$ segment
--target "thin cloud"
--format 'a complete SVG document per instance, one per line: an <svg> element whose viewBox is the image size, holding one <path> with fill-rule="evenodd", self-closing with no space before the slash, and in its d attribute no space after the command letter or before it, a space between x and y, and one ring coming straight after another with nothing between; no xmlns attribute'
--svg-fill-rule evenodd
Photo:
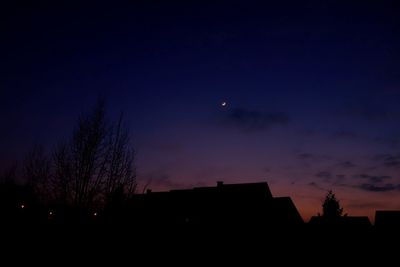
<svg viewBox="0 0 400 267"><path fill-rule="evenodd" d="M400 138L397 136L378 136L373 139L373 141L381 145L383 145L387 146L391 148L396 147L398 148L400 145Z"/></svg>
<svg viewBox="0 0 400 267"><path fill-rule="evenodd" d="M318 179L319 178L326 180L330 180L334 177L332 173L328 171L322 171L318 173L315 175Z"/></svg>
<svg viewBox="0 0 400 267"><path fill-rule="evenodd" d="M362 190L372 192L387 192L396 191L400 191L400 184L395 185L393 184L387 184L379 186L374 184L365 183L358 186L357 187Z"/></svg>
<svg viewBox="0 0 400 267"><path fill-rule="evenodd" d="M356 188L364 191L371 192L383 192L400 191L400 184L384 183L386 181L392 179L392 177L390 176L376 176L364 174L360 174L362 175L354 175L353 178L358 179L362 179L367 180L367 182L361 183L352 184L346 183L342 183L341 186L343 186L351 188Z"/></svg>
<svg viewBox="0 0 400 267"><path fill-rule="evenodd" d="M346 169L355 168L356 166L353 162L349 161L344 161L346 162L341 162L337 164L340 167Z"/></svg>
<svg viewBox="0 0 400 267"><path fill-rule="evenodd" d="M327 183L334 185L341 185L346 178L346 175L342 174L336 174L329 171L322 171L315 174L315 177L319 178L322 182Z"/></svg>
<svg viewBox="0 0 400 267"><path fill-rule="evenodd" d="M314 182L310 182L308 185L308 186L318 189L318 190L327 191L325 188L321 187L318 183Z"/></svg>
<svg viewBox="0 0 400 267"><path fill-rule="evenodd" d="M346 178L346 175L342 174L339 174L335 176L337 180L342 180Z"/></svg>
<svg viewBox="0 0 400 267"><path fill-rule="evenodd" d="M377 161L381 164L382 164L386 167L393 168L400 168L400 154L377 154L379 155L375 155L373 159Z"/></svg>
<svg viewBox="0 0 400 267"><path fill-rule="evenodd" d="M282 112L267 112L257 111L240 108L236 108L229 112L225 118L225 124L231 126L238 128L243 131L250 132L265 131L277 126L282 126L287 125L290 121L289 114Z"/></svg>
<svg viewBox="0 0 400 267"><path fill-rule="evenodd" d="M374 176L372 175L362 174L360 175L355 175L354 178L365 179L369 181L369 183L374 184L378 184L384 182L385 180L389 180L393 178L390 176Z"/></svg>

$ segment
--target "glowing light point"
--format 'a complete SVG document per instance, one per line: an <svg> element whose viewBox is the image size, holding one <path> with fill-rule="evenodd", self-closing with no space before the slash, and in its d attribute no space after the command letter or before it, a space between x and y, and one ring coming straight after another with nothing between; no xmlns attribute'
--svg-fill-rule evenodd
<svg viewBox="0 0 400 267"><path fill-rule="evenodd" d="M222 108L223 107L227 107L228 105L229 104L225 101L221 103Z"/></svg>
<svg viewBox="0 0 400 267"><path fill-rule="evenodd" d="M23 203L20 207L21 209L25 209L25 205Z"/></svg>

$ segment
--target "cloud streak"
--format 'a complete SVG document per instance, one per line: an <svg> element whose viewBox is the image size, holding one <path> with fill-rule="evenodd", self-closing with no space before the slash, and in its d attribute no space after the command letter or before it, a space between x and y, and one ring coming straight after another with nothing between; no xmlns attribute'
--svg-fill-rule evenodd
<svg viewBox="0 0 400 267"><path fill-rule="evenodd" d="M326 181L331 179L333 178L333 174L331 172L327 171L322 171L318 173L315 176L318 178L320 178Z"/></svg>
<svg viewBox="0 0 400 267"><path fill-rule="evenodd" d="M389 180L393 178L390 176L376 176L364 174L360 174L362 175L357 175L353 177L356 178L365 179L369 180L369 183L374 184L378 184L384 182L385 180Z"/></svg>
<svg viewBox="0 0 400 267"><path fill-rule="evenodd" d="M290 118L288 114L283 112L265 112L245 109L243 108L236 108L229 112L225 118L225 124L229 126L237 128L246 132L252 132L265 131L269 130L274 127L287 125L290 122Z"/></svg>
<svg viewBox="0 0 400 267"><path fill-rule="evenodd" d="M317 189L319 190L326 191L328 191L317 183L315 182L310 182L308 185L309 186Z"/></svg>
<svg viewBox="0 0 400 267"><path fill-rule="evenodd" d="M396 191L400 191L400 184L394 185L396 184L392 184L378 185L366 183L358 186L358 188L365 191L374 192L385 192Z"/></svg>
<svg viewBox="0 0 400 267"><path fill-rule="evenodd" d="M342 162L338 163L338 166L342 168L347 169L355 168L356 166L353 162L349 161L344 161L346 162Z"/></svg>
<svg viewBox="0 0 400 267"><path fill-rule="evenodd" d="M385 167L392 168L400 168L400 154L381 154L375 156L374 159L385 166Z"/></svg>
<svg viewBox="0 0 400 267"><path fill-rule="evenodd" d="M329 171L322 171L315 174L315 178L316 177L322 180L323 182L328 183L337 184L341 183L345 178L346 180L346 175L342 174L335 174Z"/></svg>

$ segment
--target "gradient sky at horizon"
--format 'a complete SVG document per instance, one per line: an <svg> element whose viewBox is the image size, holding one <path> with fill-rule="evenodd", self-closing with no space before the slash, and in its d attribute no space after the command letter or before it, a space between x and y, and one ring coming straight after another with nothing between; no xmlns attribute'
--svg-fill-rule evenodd
<svg viewBox="0 0 400 267"><path fill-rule="evenodd" d="M0 115L2 125L0 135L0 165L4 167L23 156L33 144L43 144L49 148L68 137L78 116L92 107L98 96L106 97L111 117L124 110L132 131L136 148L139 179L143 183L149 180L154 191L216 184L220 179L228 183L268 181L275 196L291 196L305 219L320 212L322 201L328 189L333 189L349 215L367 215L372 218L376 209L400 209L400 49L400 5L395 1L363 1L284 1L256 4L251 1L224 1L181 3L173 1L147 1L131 3L119 1L103 4L98 1L76 5L69 2L37 1L1 6ZM226 100L227 107L220 106Z"/></svg>

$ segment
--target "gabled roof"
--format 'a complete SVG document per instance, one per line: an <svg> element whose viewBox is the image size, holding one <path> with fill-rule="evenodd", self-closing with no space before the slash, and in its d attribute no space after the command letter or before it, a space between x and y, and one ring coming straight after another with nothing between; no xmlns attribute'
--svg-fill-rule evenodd
<svg viewBox="0 0 400 267"><path fill-rule="evenodd" d="M294 203L290 197L278 197L280 198L275 198L271 201L273 201L273 211L276 217L278 217L286 220L287 221L298 223L304 223L304 220L303 220Z"/></svg>
<svg viewBox="0 0 400 267"><path fill-rule="evenodd" d="M197 187L192 189L180 190L171 190L170 193L180 194L191 193L195 192L196 193L203 193L234 194L237 196L238 194L249 195L256 195L263 196L268 198L272 198L272 194L268 185L269 184L265 182L259 183L233 184L225 184L219 181L217 187Z"/></svg>

